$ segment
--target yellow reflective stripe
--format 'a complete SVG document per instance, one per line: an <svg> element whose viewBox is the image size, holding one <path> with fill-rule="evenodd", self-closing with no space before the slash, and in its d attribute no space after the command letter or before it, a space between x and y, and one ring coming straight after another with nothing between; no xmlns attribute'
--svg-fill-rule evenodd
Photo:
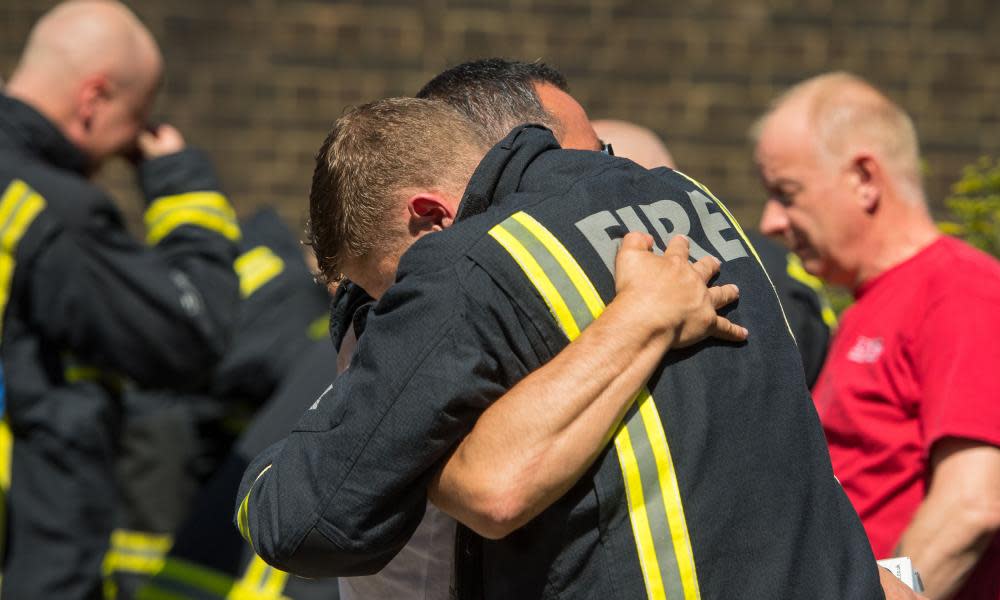
<svg viewBox="0 0 1000 600"><path fill-rule="evenodd" d="M643 390L644 397L638 401L638 410L646 430L656 462L662 495L669 525L680 578L684 591L685 599L700 598L700 590L696 574L695 563L674 466L660 416L652 398L647 391Z"/></svg>
<svg viewBox="0 0 1000 600"><path fill-rule="evenodd" d="M534 258L517 239L512 236L502 225L496 225L489 232L513 257L545 300L555 318L571 341L579 335L580 330L564 300L555 287Z"/></svg>
<svg viewBox="0 0 1000 600"><path fill-rule="evenodd" d="M666 600L665 574L661 571L656 548L658 539L672 548L676 558L679 584L671 573L671 589L683 589L684 600L697 600L700 595L693 555L677 481L664 431L652 398L645 388L636 397L638 410L618 427L614 435L614 442L622 471L631 524L649 600ZM542 261L537 260L517 238L501 223L489 232L509 252L541 294L571 342L579 335L579 329L590 322L577 324L572 317L573 312L541 266ZM554 235L529 215L522 212L512 216L556 261L595 319L603 310L605 305L595 287L581 267ZM638 431L647 434L642 446L648 441L653 456L651 464L655 464L656 473L643 473L628 428L638 416L644 429ZM643 484L644 475L654 494L657 487L663 503L668 531L658 531L664 527L658 524L655 534L651 525ZM577 331L564 327L565 322L572 324ZM540 283L552 288L542 291ZM561 302L566 310L556 308Z"/></svg>
<svg viewBox="0 0 1000 600"><path fill-rule="evenodd" d="M289 576L287 572L268 566L269 577L264 584L262 591L266 594L273 596L279 595L283 592L288 580Z"/></svg>
<svg viewBox="0 0 1000 600"><path fill-rule="evenodd" d="M527 213L520 212L511 216L535 235L538 239L553 256L566 273L582 297L593 317L596 318L605 308L604 302L590 280L576 261L559 241L545 228Z"/></svg>
<svg viewBox="0 0 1000 600"><path fill-rule="evenodd" d="M218 213L233 220L236 218L235 212L225 196L219 192L201 191L161 197L156 199L151 203L144 216L144 221L147 227L151 227L168 213L175 210L190 208L201 208Z"/></svg>
<svg viewBox="0 0 1000 600"><path fill-rule="evenodd" d="M257 476L240 505L238 512L237 519L238 528L243 538L249 543L256 554L251 536L248 519L249 519L249 500L256 482L273 466L269 464Z"/></svg>
<svg viewBox="0 0 1000 600"><path fill-rule="evenodd" d="M265 246L258 246L239 256L234 262L234 268L240 280L240 289L242 297L248 297L283 271L285 267L285 262L269 248Z"/></svg>
<svg viewBox="0 0 1000 600"><path fill-rule="evenodd" d="M46 205L45 200L21 180L15 180L10 183L0 199L0 332L2 332L2 324L6 306L9 300L10 288L16 264L15 255L17 247L27 229Z"/></svg>
<svg viewBox="0 0 1000 600"><path fill-rule="evenodd" d="M169 213L161 219L148 231L146 240L148 244L155 245L180 226L195 225L220 234L232 241L239 241L241 234L238 224L234 220L197 208L179 209Z"/></svg>
<svg viewBox="0 0 1000 600"><path fill-rule="evenodd" d="M623 476L627 503L629 507L629 517L637 547L641 571L644 579L648 598L655 600L665 599L665 592L657 558L648 517L646 512L640 472L626 424L622 422L614 439L616 450Z"/></svg>
<svg viewBox="0 0 1000 600"><path fill-rule="evenodd" d="M225 598L233 587L233 579L214 570L182 560L172 558L165 561L163 567L156 576L157 580L161 578L171 581L178 582L190 586L201 592L206 592L221 598ZM140 594L140 597L145 597L145 594Z"/></svg>
<svg viewBox="0 0 1000 600"><path fill-rule="evenodd" d="M117 586L112 578L117 573L128 573L144 575L153 575L163 568L167 554L173 542L172 536L165 534L158 534L119 529L112 531L109 548L102 564L102 571L105 581L106 596L114 597L117 593Z"/></svg>
<svg viewBox="0 0 1000 600"><path fill-rule="evenodd" d="M164 556L152 556L136 555L120 552L115 550L111 550L106 554L103 565L103 570L106 577L116 573L131 573L145 575L152 575L158 572L162 569L165 560Z"/></svg>
<svg viewBox="0 0 1000 600"><path fill-rule="evenodd" d="M102 377L102 373L98 368L85 366L69 366L64 369L64 380L69 383L74 383L82 381L99 381Z"/></svg>
<svg viewBox="0 0 1000 600"><path fill-rule="evenodd" d="M111 535L111 546L118 549L136 552L165 554L172 547L173 539L171 535L120 529L115 529Z"/></svg>
<svg viewBox="0 0 1000 600"><path fill-rule="evenodd" d="M10 489L11 477L11 469L12 447L14 442L12 431L5 415L0 422L0 490L5 492Z"/></svg>
<svg viewBox="0 0 1000 600"><path fill-rule="evenodd" d="M2 229L10 219L11 215L23 197L30 189L24 181L15 179L8 186L0 200L0 229Z"/></svg>
<svg viewBox="0 0 1000 600"><path fill-rule="evenodd" d="M251 560L247 567L243 577L236 583L227 596L227 600L275 600L284 598L282 593L287 582L288 573L274 568L267 564L259 557L255 555Z"/></svg>
<svg viewBox="0 0 1000 600"><path fill-rule="evenodd" d="M329 316L325 315L321 315L314 320L308 327L307 332L308 337L313 340L318 340L325 339L329 334Z"/></svg>

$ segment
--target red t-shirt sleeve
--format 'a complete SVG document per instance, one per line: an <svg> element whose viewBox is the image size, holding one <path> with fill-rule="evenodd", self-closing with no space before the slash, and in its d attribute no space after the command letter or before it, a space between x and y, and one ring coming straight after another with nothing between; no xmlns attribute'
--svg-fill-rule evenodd
<svg viewBox="0 0 1000 600"><path fill-rule="evenodd" d="M966 290L950 290L929 306L922 322L913 324L918 333L914 340L914 357L922 396L919 408L924 435L925 451L929 453L934 443L945 437L966 438L1000 446L1000 289Z"/></svg>

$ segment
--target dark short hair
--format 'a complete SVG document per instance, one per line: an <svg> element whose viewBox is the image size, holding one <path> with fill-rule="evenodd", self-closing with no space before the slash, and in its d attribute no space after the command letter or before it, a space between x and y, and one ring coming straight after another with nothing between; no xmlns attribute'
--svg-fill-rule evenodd
<svg viewBox="0 0 1000 600"><path fill-rule="evenodd" d="M339 278L344 259L365 256L398 244L405 236L400 224L393 222L393 206L403 188L446 186L460 194L487 145L477 131L460 112L442 102L411 98L388 98L353 108L338 119L317 154L310 195L310 212L306 242L313 247L323 280L330 281Z"/></svg>
<svg viewBox="0 0 1000 600"><path fill-rule="evenodd" d="M453 107L462 113L481 130L481 135L492 143L498 142L517 126L526 123L540 123L552 129L558 136L562 134L560 123L547 112L540 102L534 86L539 83L551 84L564 91L568 91L566 79L556 69L539 61L524 62L498 58L489 58L464 63L448 69L432 79L417 93L417 97L439 100Z"/></svg>

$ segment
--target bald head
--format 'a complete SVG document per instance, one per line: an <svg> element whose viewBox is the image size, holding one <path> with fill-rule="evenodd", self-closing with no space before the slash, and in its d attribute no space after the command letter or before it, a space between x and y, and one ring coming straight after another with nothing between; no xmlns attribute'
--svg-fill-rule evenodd
<svg viewBox="0 0 1000 600"><path fill-rule="evenodd" d="M56 124L75 144L98 161L121 149L110 147L129 143L120 139L124 132L118 131L108 139L91 139L95 132L99 138L107 131L92 131L95 125L100 128L126 117L124 113L145 113L151 103L162 72L162 58L152 35L131 11L121 3L110 0L73 0L60 4L41 17L32 30L18 65L5 92L32 105Z"/></svg>
<svg viewBox="0 0 1000 600"><path fill-rule="evenodd" d="M595 120L592 124L600 139L606 143L612 144L616 155L627 158L648 169L664 166L675 168L675 163L672 156L660 138L651 130L629 122L618 120Z"/></svg>
<svg viewBox="0 0 1000 600"><path fill-rule="evenodd" d="M883 94L861 78L845 72L835 72L814 77L796 85L777 98L770 109L751 129L751 137L758 142L768 129L773 133L782 132L786 135L801 135L813 142L821 159L837 161L856 154L869 154L874 156L890 170L901 186L907 188L903 195L909 199L922 199L918 141L912 121L904 111Z"/></svg>

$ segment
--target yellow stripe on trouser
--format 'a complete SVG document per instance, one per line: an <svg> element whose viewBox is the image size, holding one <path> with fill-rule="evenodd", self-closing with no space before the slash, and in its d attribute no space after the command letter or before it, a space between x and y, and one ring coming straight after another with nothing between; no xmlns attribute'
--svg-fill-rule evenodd
<svg viewBox="0 0 1000 600"><path fill-rule="evenodd" d="M257 290L282 272L285 265L284 261L269 248L265 246L258 246L238 256L234 263L234 269L239 277L241 295L245 298L250 296Z"/></svg>
<svg viewBox="0 0 1000 600"><path fill-rule="evenodd" d="M248 565L243 577L236 581L224 573L176 558L169 558L150 583L139 591L136 597L140 600L190 600L288 600L282 593L289 577L287 573L271 567L255 556Z"/></svg>
<svg viewBox="0 0 1000 600"><path fill-rule="evenodd" d="M631 524L648 597L652 600L680 597L689 600L701 598L694 560L675 473L664 430L652 398L644 388L636 398L636 410L615 431L614 442L622 471ZM561 243L548 230L529 215L520 212L491 229L490 233L512 256L544 299L558 324L571 341L604 310L604 303L584 271Z"/></svg>
<svg viewBox="0 0 1000 600"><path fill-rule="evenodd" d="M155 200L146 211L144 219L147 229L147 243L155 245L178 227L185 225L195 225L218 233L233 241L240 239L240 232L235 213L226 198L218 192L193 192L172 196L162 197Z"/></svg>
<svg viewBox="0 0 1000 600"><path fill-rule="evenodd" d="M111 534L109 549L104 558L102 565L102 572L104 583L104 596L106 600L112 600L118 596L117 575L129 575L150 576L162 569L166 555L173 541L171 535L116 529Z"/></svg>

